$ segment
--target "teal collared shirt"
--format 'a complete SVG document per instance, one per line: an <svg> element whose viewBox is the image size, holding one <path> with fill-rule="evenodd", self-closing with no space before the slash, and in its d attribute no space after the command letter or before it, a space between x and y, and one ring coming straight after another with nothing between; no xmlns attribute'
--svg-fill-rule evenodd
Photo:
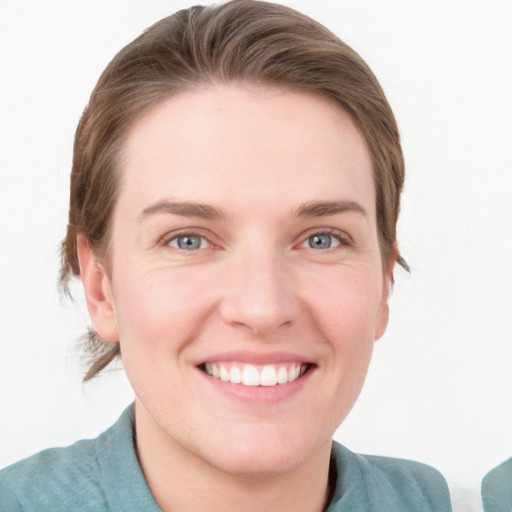
<svg viewBox="0 0 512 512"><path fill-rule="evenodd" d="M482 500L485 512L512 512L512 457L489 472L484 478L482 482Z"/></svg>
<svg viewBox="0 0 512 512"><path fill-rule="evenodd" d="M133 406L129 406L112 427L95 439L80 441L69 447L46 450L0 471L0 512L71 512L161 512L148 487L136 456L133 440ZM337 474L334 495L325 512L451 512L448 489L444 479L434 468L415 462L383 457L356 455L337 443L333 443L333 454Z"/></svg>

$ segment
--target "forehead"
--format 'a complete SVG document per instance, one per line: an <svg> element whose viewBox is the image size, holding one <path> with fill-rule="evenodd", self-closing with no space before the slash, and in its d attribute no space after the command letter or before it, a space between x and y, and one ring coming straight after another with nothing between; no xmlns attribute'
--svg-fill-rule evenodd
<svg viewBox="0 0 512 512"><path fill-rule="evenodd" d="M239 196L245 203L249 195L254 201L276 200L282 204L312 200L338 200L342 194L356 195L367 202L366 208L373 212L375 200L370 155L365 142L349 115L333 101L313 94L272 88L225 85L185 92L170 98L155 107L133 125L125 142L122 161L121 196L130 196L130 203L154 200L157 196L212 203L228 201L235 208Z"/></svg>

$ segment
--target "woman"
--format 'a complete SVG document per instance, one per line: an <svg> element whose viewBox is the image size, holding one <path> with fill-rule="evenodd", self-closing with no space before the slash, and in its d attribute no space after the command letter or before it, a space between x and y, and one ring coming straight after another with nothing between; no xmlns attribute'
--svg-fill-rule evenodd
<svg viewBox="0 0 512 512"><path fill-rule="evenodd" d="M378 82L360 57L325 28L291 9L260 2L237 0L221 6L184 10L156 24L118 53L101 77L79 124L75 141L68 230L63 246L61 284L78 275L82 280L93 327L89 340L94 359L85 379L92 378L119 356L136 395L136 401L102 437L66 448L46 451L2 471L0 481L1 510L282 510L331 510L450 511L448 492L443 478L432 468L403 460L355 455L331 439L358 397L369 365L373 344L385 331L388 318L387 302L396 262L406 266L397 251L396 228L404 170L398 132L393 115Z"/></svg>

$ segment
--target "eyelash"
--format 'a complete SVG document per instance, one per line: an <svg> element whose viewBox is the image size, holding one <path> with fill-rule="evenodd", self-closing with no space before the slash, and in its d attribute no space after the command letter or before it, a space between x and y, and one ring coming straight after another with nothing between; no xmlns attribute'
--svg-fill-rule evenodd
<svg viewBox="0 0 512 512"><path fill-rule="evenodd" d="M335 239L340 245L323 249L323 251L328 251L334 249L338 247L353 247L353 241L351 237L347 234L343 232L333 228L327 228L325 229L315 229L301 236L302 241L300 242L299 246L308 242L308 240L315 236L329 236ZM308 248L313 249L312 246Z"/></svg>
<svg viewBox="0 0 512 512"><path fill-rule="evenodd" d="M214 248L214 244L210 241L208 237L201 233L196 231L190 230L182 230L184 231L170 233L161 238L158 244L165 247L165 246L170 247L170 243L174 240L179 238L190 237L196 237L205 240L210 248ZM185 251L185 249L172 248L175 249Z"/></svg>
<svg viewBox="0 0 512 512"><path fill-rule="evenodd" d="M338 242L337 246L320 249L321 248L305 247L304 248L322 252L334 250L339 247L353 247L353 240L348 234L333 228L327 228L325 229L314 229L300 236L300 242L294 246L299 248L308 242L313 236L329 236L334 238ZM190 237L195 237L200 238L208 243L208 247L200 247L189 252L195 252L201 249L211 248L212 249L216 248L216 245L210 241L209 237L204 234L200 230L196 231L188 229L182 231L170 233L164 236L159 242L160 246L168 247L174 250L182 252L188 252L184 249L170 246L171 242L179 238Z"/></svg>

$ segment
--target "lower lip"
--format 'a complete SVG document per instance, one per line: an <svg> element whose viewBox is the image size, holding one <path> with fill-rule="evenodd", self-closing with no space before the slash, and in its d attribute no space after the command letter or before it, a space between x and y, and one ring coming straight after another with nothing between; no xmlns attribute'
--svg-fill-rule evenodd
<svg viewBox="0 0 512 512"><path fill-rule="evenodd" d="M274 386L247 386L223 381L207 374L198 368L197 370L205 380L209 386L217 392L229 398L239 400L243 402L252 402L277 403L288 399L300 393L311 377L314 372L314 368L309 368L306 373L294 381L286 384L278 384Z"/></svg>

